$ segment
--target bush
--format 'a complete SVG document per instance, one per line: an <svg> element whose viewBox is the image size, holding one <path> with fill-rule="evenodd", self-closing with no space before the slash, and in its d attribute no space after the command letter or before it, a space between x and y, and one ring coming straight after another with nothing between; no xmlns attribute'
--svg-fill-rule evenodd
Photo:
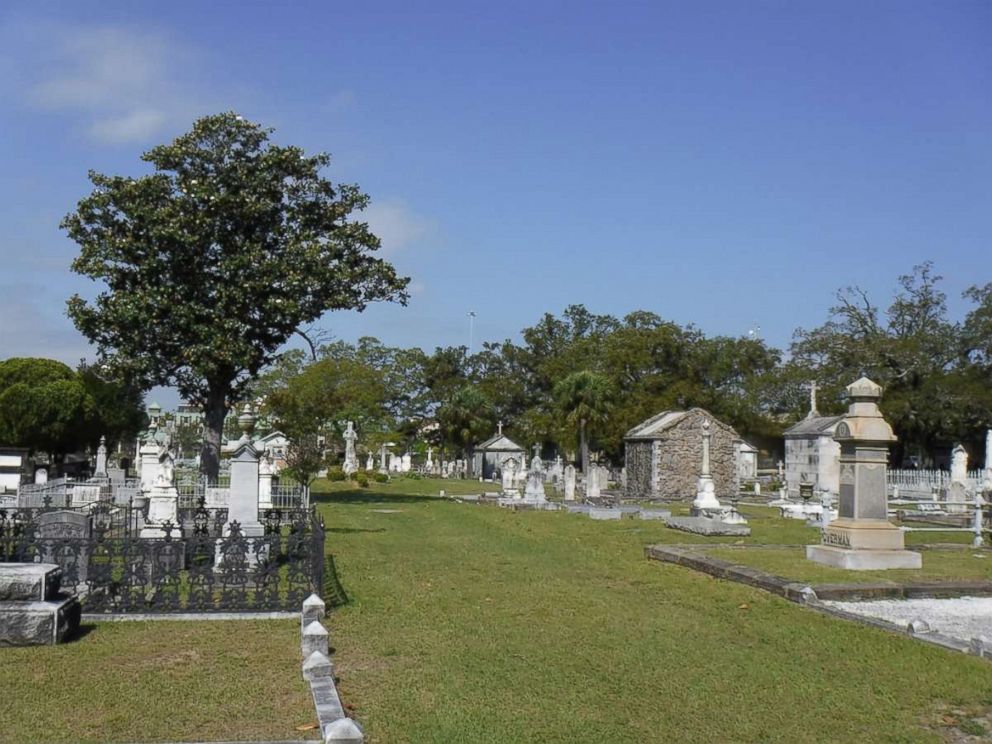
<svg viewBox="0 0 992 744"><path fill-rule="evenodd" d="M366 474L362 473L357 473L355 479L358 486L362 488L367 488L369 485L369 480Z"/></svg>
<svg viewBox="0 0 992 744"><path fill-rule="evenodd" d="M344 481L346 479L346 475L341 467L333 467L329 468L327 477L329 481L336 482Z"/></svg>
<svg viewBox="0 0 992 744"><path fill-rule="evenodd" d="M389 479L387 474L378 472L372 474L373 481L377 483L386 483Z"/></svg>

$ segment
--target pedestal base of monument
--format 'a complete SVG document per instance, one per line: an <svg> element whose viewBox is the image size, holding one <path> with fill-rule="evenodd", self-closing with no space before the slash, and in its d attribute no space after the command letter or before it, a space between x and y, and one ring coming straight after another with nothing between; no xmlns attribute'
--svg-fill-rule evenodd
<svg viewBox="0 0 992 744"><path fill-rule="evenodd" d="M806 559L826 565L853 570L922 569L922 557L919 553L905 550L903 530L885 520L840 518L831 523L823 532L822 545L806 547Z"/></svg>
<svg viewBox="0 0 992 744"><path fill-rule="evenodd" d="M847 549L834 546L808 545L806 549L806 559L825 565L850 570L922 569L922 556L917 552L905 550L883 550Z"/></svg>

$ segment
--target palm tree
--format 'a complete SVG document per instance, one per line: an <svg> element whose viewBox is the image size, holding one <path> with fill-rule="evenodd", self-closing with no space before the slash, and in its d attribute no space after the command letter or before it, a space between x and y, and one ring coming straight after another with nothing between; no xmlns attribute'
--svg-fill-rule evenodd
<svg viewBox="0 0 992 744"><path fill-rule="evenodd" d="M582 472L587 474L589 465L588 435L595 432L600 426L606 422L613 405L615 393L611 382L603 375L587 370L583 370L571 374L557 382L552 393L556 406L568 428L578 428Z"/></svg>
<svg viewBox="0 0 992 744"><path fill-rule="evenodd" d="M473 386L465 386L456 391L453 396L438 409L437 417L445 441L460 448L467 459L471 447L490 434L492 427L492 404L483 393Z"/></svg>

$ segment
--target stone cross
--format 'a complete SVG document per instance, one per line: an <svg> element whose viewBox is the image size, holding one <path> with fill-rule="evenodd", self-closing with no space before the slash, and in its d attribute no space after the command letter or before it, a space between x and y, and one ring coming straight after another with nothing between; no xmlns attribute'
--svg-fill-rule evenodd
<svg viewBox="0 0 992 744"><path fill-rule="evenodd" d="M710 427L710 421L704 420L702 424L703 429L702 456L702 470L701 475L704 479L710 477L710 440L711 436Z"/></svg>
<svg viewBox="0 0 992 744"><path fill-rule="evenodd" d="M498 436L502 436L502 431L503 423L501 419L499 422L498 420Z"/></svg>
<svg viewBox="0 0 992 744"><path fill-rule="evenodd" d="M818 416L816 395L818 388L816 381L814 380L809 382L810 398L810 410L807 416L807 418Z"/></svg>

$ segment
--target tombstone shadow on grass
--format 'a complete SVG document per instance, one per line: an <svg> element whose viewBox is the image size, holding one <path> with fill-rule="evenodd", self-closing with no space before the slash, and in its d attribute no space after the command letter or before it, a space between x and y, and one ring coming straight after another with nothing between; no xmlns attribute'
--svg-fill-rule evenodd
<svg viewBox="0 0 992 744"><path fill-rule="evenodd" d="M438 496L391 494L386 494L379 492L368 492L355 490L357 491L323 492L311 492L311 502L319 504L406 504L431 501L448 500Z"/></svg>
<svg viewBox="0 0 992 744"><path fill-rule="evenodd" d="M93 622L80 623L80 624L76 630L68 638L64 639L65 642L72 643L80 641L97 629L97 624Z"/></svg>

